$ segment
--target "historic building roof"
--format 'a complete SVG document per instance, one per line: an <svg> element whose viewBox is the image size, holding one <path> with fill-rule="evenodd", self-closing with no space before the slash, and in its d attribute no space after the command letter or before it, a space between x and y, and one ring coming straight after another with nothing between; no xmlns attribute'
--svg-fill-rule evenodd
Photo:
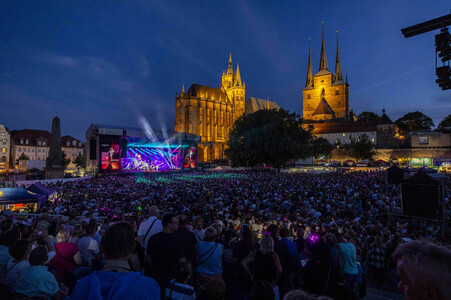
<svg viewBox="0 0 451 300"><path fill-rule="evenodd" d="M337 122L314 123L310 124L314 126L313 134L327 134L336 133L359 132L369 132L377 130L377 121L373 120L372 121L362 122L347 121Z"/></svg>
<svg viewBox="0 0 451 300"><path fill-rule="evenodd" d="M69 135L61 137L61 143L62 147L82 148L83 148L83 143L79 142L81 141L71 136L67 136ZM68 144L69 142L69 146Z"/></svg>
<svg viewBox="0 0 451 300"><path fill-rule="evenodd" d="M384 108L383 113L377 124L380 125L386 125L393 124L393 121L386 115L385 110Z"/></svg>
<svg viewBox="0 0 451 300"><path fill-rule="evenodd" d="M196 97L204 99L211 99L219 101L230 101L227 96L222 90L215 88L202 85L194 83L191 86L188 90L186 94L193 97Z"/></svg>
<svg viewBox="0 0 451 300"><path fill-rule="evenodd" d="M312 115L312 116L319 115L334 115L334 111L333 110L324 98L322 98L317 107Z"/></svg>
<svg viewBox="0 0 451 300"><path fill-rule="evenodd" d="M251 97L246 101L245 106L245 113L248 114L256 112L257 110L266 109L280 109L280 106L275 102L258 98L254 97Z"/></svg>
<svg viewBox="0 0 451 300"><path fill-rule="evenodd" d="M46 145L48 146L51 139L51 133L45 130L24 129L19 132L15 135L14 134L13 140L15 145L34 146L38 146L37 141L38 139L47 142ZM22 144L21 142L22 139Z"/></svg>

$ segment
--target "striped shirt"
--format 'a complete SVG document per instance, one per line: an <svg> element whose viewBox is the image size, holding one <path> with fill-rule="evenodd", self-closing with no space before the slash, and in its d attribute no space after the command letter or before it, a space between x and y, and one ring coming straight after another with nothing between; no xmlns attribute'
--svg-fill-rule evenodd
<svg viewBox="0 0 451 300"><path fill-rule="evenodd" d="M196 297L195 292L193 287L189 285L179 283L174 280L176 279L172 279L169 284L166 290L166 299L169 300L192 300L196 299Z"/></svg>

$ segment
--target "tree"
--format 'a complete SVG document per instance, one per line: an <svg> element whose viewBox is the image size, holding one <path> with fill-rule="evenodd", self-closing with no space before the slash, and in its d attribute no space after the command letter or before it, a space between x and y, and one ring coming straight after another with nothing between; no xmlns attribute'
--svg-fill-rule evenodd
<svg viewBox="0 0 451 300"><path fill-rule="evenodd" d="M362 134L357 138L350 136L350 143L343 146L344 152L347 155L353 158L358 162L364 159L371 160L376 153L371 142L367 134Z"/></svg>
<svg viewBox="0 0 451 300"><path fill-rule="evenodd" d="M233 167L240 166L256 166L262 164L270 165L279 169L289 162L300 159L304 159L308 157L310 152L309 144L313 137L310 126L307 131L302 125L302 119L299 114L289 112L282 109L277 110L275 109L268 110L264 109L251 114L244 115L236 120L229 134L228 147L225 152Z"/></svg>
<svg viewBox="0 0 451 300"><path fill-rule="evenodd" d="M395 130L398 137L404 137L408 132L417 131L430 131L434 124L431 118L418 111L412 112L406 114L402 117L395 121L396 126Z"/></svg>
<svg viewBox="0 0 451 300"><path fill-rule="evenodd" d="M364 111L358 115L358 121L364 121L379 120L381 117L375 113L374 112L370 112Z"/></svg>
<svg viewBox="0 0 451 300"><path fill-rule="evenodd" d="M29 157L23 152L16 161L16 165L18 165L20 160L29 160Z"/></svg>
<svg viewBox="0 0 451 300"><path fill-rule="evenodd" d="M71 160L67 158L66 159L67 155L63 150L62 153L64 166L66 169L69 164L70 164Z"/></svg>
<svg viewBox="0 0 451 300"><path fill-rule="evenodd" d="M84 154L79 153L75 159L74 158L73 162L78 168L86 168L86 158Z"/></svg>
<svg viewBox="0 0 451 300"><path fill-rule="evenodd" d="M442 120L439 124L437 128L437 132L438 131L445 133L451 133L451 114L450 114Z"/></svg>
<svg viewBox="0 0 451 300"><path fill-rule="evenodd" d="M333 149L334 148L333 146L327 139L319 137L320 138L315 138L311 143L312 150L311 154L316 157L322 157L320 156L330 157Z"/></svg>

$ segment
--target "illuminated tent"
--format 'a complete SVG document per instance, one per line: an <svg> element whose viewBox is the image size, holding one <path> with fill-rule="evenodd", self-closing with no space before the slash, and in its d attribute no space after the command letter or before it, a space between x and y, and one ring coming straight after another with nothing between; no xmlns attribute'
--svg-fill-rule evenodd
<svg viewBox="0 0 451 300"><path fill-rule="evenodd" d="M0 205L3 206L14 204L20 204L37 203L39 208L46 201L47 197L46 195L37 194L27 190L23 188L0 188Z"/></svg>
<svg viewBox="0 0 451 300"><path fill-rule="evenodd" d="M36 183L27 188L28 191L38 194L45 195L47 200L48 198L50 201L53 197L56 191L54 189L48 188L43 185L40 183Z"/></svg>

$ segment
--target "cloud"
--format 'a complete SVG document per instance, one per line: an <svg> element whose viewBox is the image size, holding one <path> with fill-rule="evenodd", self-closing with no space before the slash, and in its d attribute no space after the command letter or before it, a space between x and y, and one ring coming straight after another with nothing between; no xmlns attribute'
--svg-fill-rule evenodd
<svg viewBox="0 0 451 300"><path fill-rule="evenodd" d="M67 56L63 56L52 54L45 54L47 55L37 56L33 57L32 60L39 63L48 64L61 67L74 67L78 66L80 62L78 59L71 57Z"/></svg>

